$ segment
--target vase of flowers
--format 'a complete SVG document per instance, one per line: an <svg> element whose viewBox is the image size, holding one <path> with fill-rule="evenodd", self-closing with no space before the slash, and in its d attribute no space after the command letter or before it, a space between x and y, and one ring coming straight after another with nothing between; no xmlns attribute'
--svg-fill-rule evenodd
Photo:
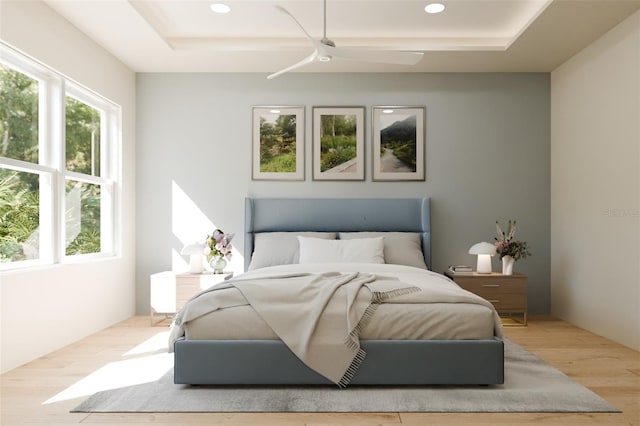
<svg viewBox="0 0 640 426"><path fill-rule="evenodd" d="M515 261L522 259L532 255L526 242L518 240L514 240L514 236L516 228L516 220L509 220L506 234L502 229L498 221L496 221L496 225L497 235L495 244L497 253L500 257L502 261L502 273L505 275L512 275Z"/></svg>
<svg viewBox="0 0 640 426"><path fill-rule="evenodd" d="M205 251L210 267L213 269L214 273L222 273L227 264L227 260L230 260L232 256L232 248L231 241L233 238L234 234L227 234L217 228L212 234L207 236Z"/></svg>
<svg viewBox="0 0 640 426"><path fill-rule="evenodd" d="M515 259L511 256L509 255L505 255L505 256L501 258L502 264L502 274L505 275L512 275L513 273L513 267L515 263Z"/></svg>

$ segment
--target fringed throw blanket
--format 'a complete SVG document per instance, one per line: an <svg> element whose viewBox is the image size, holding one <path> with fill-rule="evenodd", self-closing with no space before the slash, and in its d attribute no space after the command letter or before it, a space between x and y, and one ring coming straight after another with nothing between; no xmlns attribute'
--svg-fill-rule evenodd
<svg viewBox="0 0 640 426"><path fill-rule="evenodd" d="M347 386L366 354L360 347L359 334L373 314L378 305L388 298L420 291L418 287L410 286L394 278L358 273L343 274L331 272L320 274L293 274L251 279L235 279L214 287L193 298L176 317L171 334L170 351L176 339L184 334L183 324L219 309L249 304L289 348L299 358L309 367L341 387Z"/></svg>

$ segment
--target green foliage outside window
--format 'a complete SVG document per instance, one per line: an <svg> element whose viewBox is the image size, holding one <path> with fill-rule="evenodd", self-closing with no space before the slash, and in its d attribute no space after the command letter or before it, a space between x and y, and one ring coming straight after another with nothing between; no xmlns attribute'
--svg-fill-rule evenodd
<svg viewBox="0 0 640 426"><path fill-rule="evenodd" d="M95 176L100 176L100 112L81 102L67 96L65 109L66 119L65 133L66 137L66 169L72 171Z"/></svg>
<svg viewBox="0 0 640 426"><path fill-rule="evenodd" d="M0 262L17 261L38 258L38 239L36 234L39 224L39 192L32 190L32 185L29 181L33 180L31 174L0 169Z"/></svg>
<svg viewBox="0 0 640 426"><path fill-rule="evenodd" d="M39 99L38 92L39 86L37 81L21 73L0 64L0 156L33 163L38 163L38 142L39 138L38 131L38 109Z"/></svg>
<svg viewBox="0 0 640 426"><path fill-rule="evenodd" d="M40 219L40 192L39 177L37 173L20 172L0 167L0 262L10 262L38 258L38 234ZM0 64L0 156L29 163L39 163L39 82L22 73ZM66 168L79 173L96 176L100 176L100 111L67 96L65 120L66 140ZM100 185L83 184L81 192L81 222L80 231L69 243L66 251L67 255L100 252Z"/></svg>
<svg viewBox="0 0 640 426"><path fill-rule="evenodd" d="M100 186L96 185L77 182L68 181L66 187L66 195L65 199L66 211L66 256L73 255L100 252Z"/></svg>

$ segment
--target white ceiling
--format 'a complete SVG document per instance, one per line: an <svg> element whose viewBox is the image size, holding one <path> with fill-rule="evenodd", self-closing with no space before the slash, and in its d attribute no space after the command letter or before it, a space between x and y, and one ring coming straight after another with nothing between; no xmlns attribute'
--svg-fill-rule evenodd
<svg viewBox="0 0 640 426"><path fill-rule="evenodd" d="M327 0L327 36L341 47L381 48L387 50L425 51L423 59L415 66L388 65L336 60L326 63L311 64L299 71L419 72L428 71L551 71L639 8L640 0L439 0L447 6L443 14L431 15L424 12L425 0ZM275 8L275 4L284 6L315 39L323 35L323 0L222 0L232 8L227 15L214 14L208 7L212 1L198 0L44 0L47 4L136 72L274 72L306 57L313 49L301 30L291 18Z"/></svg>

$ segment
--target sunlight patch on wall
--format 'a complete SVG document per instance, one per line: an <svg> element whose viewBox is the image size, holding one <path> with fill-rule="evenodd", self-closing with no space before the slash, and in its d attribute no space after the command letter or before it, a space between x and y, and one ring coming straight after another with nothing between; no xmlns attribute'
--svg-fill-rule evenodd
<svg viewBox="0 0 640 426"><path fill-rule="evenodd" d="M172 231L175 236L182 246L172 248L172 271L186 271L189 267L187 257L180 254L181 247L196 242L204 243L206 239L217 227L207 216L186 192L174 181L172 181L171 215ZM234 245L242 239L242 233L237 230L230 230L222 228L223 231L236 234L232 242L233 247L232 252L232 259L226 269L235 271L242 272L244 267L244 258ZM202 258L206 268L206 258Z"/></svg>
<svg viewBox="0 0 640 426"><path fill-rule="evenodd" d="M172 181L172 198L171 203L172 207L172 232L183 245L186 245L195 242L204 242L207 234L211 230L215 229L215 225L202 211L175 181Z"/></svg>

